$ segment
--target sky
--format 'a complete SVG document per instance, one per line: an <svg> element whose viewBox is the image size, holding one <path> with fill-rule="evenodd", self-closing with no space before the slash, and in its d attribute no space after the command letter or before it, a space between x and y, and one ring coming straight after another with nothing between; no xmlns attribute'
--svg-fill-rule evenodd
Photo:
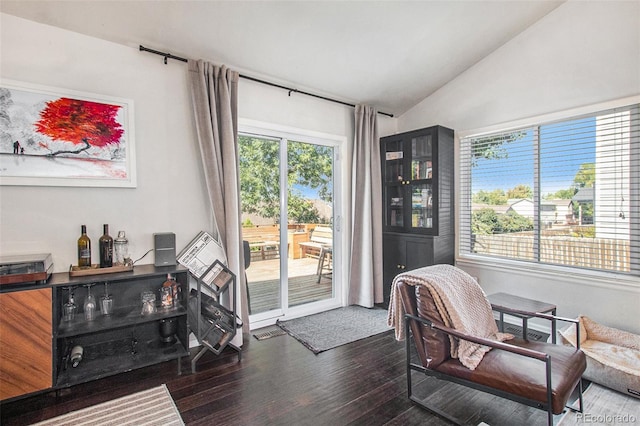
<svg viewBox="0 0 640 426"><path fill-rule="evenodd" d="M554 193L561 189L567 189L571 188L576 174L580 168L581 164L595 162L595 118L588 118L557 124L551 124L540 127L540 136L541 146L540 159L541 191L543 196L550 193ZM533 189L534 179L533 169L534 159L533 130L528 130L524 137L513 142L503 144L502 148L507 157L498 159L478 159L477 166L472 169L472 192L475 193L480 190L491 191L498 189L507 190L523 183Z"/></svg>

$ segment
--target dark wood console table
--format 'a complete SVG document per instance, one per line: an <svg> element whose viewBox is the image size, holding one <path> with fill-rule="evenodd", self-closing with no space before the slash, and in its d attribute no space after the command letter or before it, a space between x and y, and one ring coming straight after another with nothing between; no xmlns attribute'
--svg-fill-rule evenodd
<svg viewBox="0 0 640 426"><path fill-rule="evenodd" d="M527 315L527 313L538 313L556 315L556 305L545 302L535 300L517 296L506 293L496 293L487 296L493 310L498 311L500 316L499 323L500 332L504 330L504 314L512 315L522 320L523 338L527 337L528 319L534 315ZM556 321L552 319L551 323L552 343L556 344ZM523 313L517 314L511 311L515 309Z"/></svg>

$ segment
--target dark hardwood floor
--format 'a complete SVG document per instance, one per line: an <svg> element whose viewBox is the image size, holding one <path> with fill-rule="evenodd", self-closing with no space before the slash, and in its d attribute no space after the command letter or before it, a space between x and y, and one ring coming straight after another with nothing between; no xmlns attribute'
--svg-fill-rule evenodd
<svg viewBox="0 0 640 426"><path fill-rule="evenodd" d="M237 352L227 349L218 357L209 352L198 361L196 374L191 374L190 361L185 358L182 363L183 375L177 376L177 362L168 362L61 390L24 398L0 405L1 424L5 426L29 424L166 383L186 425L445 425L449 423L413 404L407 399L404 342L396 342L390 331L315 355L288 334L259 341L251 335L246 335L242 361L238 362ZM474 425L484 422L492 426L521 424L531 425L546 424L545 412L455 385L439 382L414 372L417 394L431 394L447 411Z"/></svg>

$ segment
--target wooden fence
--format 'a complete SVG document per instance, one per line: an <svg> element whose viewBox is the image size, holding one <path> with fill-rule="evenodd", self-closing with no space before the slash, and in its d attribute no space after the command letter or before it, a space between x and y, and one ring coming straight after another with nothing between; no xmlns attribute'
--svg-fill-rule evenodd
<svg viewBox="0 0 640 426"><path fill-rule="evenodd" d="M630 271L630 245L629 240L625 240L594 238L588 238L554 235L545 236L540 240L540 261L544 263L568 265L579 267L628 272ZM534 236L530 233L514 233L510 234L475 235L474 253L499 256L518 259L535 260L534 243Z"/></svg>

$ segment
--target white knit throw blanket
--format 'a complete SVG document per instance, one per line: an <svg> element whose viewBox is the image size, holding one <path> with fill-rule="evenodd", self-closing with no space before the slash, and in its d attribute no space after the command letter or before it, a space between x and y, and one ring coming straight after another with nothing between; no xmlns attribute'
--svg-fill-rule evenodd
<svg viewBox="0 0 640 426"><path fill-rule="evenodd" d="M405 334L403 317L405 312L397 285L398 281L413 286L420 285L427 289L435 302L437 309L443 320L444 325L466 334L497 341L504 341L514 338L511 334L499 333L492 311L491 306L484 292L475 279L465 272L455 266L442 264L422 268L400 274L393 281L388 313L388 325L395 328L396 340L403 340ZM490 347L450 337L451 345L451 356L458 359L467 368L474 370Z"/></svg>

